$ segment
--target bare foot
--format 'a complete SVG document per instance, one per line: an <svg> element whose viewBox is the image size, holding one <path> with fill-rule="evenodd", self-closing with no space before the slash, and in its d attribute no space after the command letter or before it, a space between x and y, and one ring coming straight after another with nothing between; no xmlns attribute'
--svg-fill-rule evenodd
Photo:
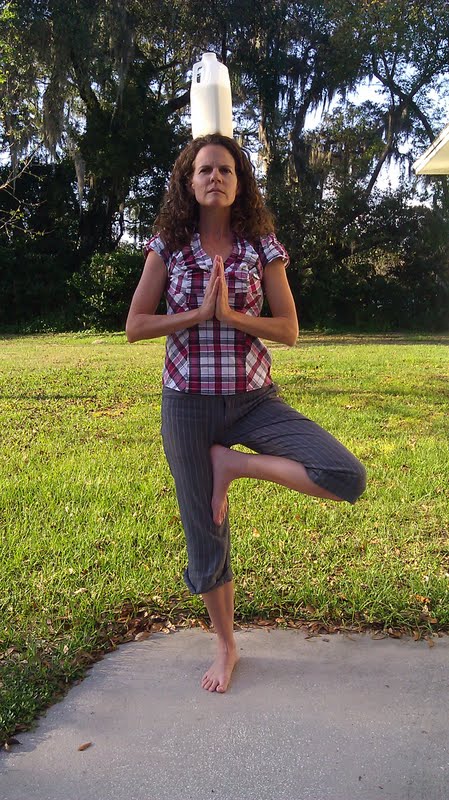
<svg viewBox="0 0 449 800"><path fill-rule="evenodd" d="M221 525L225 518L228 506L227 497L227 492L230 482L237 476L233 466L235 459L236 453L228 448L216 444L211 447L210 452L213 470L213 484L212 507L213 519L216 525Z"/></svg>
<svg viewBox="0 0 449 800"><path fill-rule="evenodd" d="M229 650L220 650L212 664L203 676L201 685L206 691L213 692L224 693L228 688L233 670L239 658L236 648Z"/></svg>

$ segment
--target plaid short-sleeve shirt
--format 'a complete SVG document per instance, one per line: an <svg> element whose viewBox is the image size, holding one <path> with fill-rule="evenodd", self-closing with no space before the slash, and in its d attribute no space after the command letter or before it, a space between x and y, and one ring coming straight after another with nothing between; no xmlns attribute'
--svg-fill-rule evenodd
<svg viewBox="0 0 449 800"><path fill-rule="evenodd" d="M225 395L254 390L272 383L270 375L271 359L269 352L259 339L222 323L215 318L167 336L163 385L179 391L204 394ZM254 247L245 239L235 236L231 256L223 263L228 289L230 307L241 313L260 316L263 300L262 279L265 265L280 257L288 266L289 254L272 233L261 238ZM200 307L213 265L212 260L201 247L200 235L196 232L188 246L177 252L169 252L161 238L155 235L145 246L145 257L151 249L161 256L167 268L166 300L168 314L180 313Z"/></svg>

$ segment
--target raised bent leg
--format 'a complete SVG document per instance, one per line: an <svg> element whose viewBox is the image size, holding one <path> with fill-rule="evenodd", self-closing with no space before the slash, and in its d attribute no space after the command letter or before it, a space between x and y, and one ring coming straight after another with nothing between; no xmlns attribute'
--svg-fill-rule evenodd
<svg viewBox="0 0 449 800"><path fill-rule="evenodd" d="M235 479L245 477L274 482L304 494L339 501L343 499L316 484L310 479L305 468L302 464L287 458L278 456L243 453L239 451L229 449L220 445L215 445L210 449L214 479L212 501L212 509L214 522L219 525L223 522L227 509L227 491L231 482Z"/></svg>
<svg viewBox="0 0 449 800"><path fill-rule="evenodd" d="M364 490L366 483L365 469L358 459L334 437L315 423L285 403L272 387L258 403L244 416L236 420L220 443L211 447L211 457L214 471L213 516L216 521L223 517L227 489L231 481L239 477L251 477L272 481L306 494L336 500L345 500L353 504ZM231 446L238 443L254 450L257 455L230 450Z"/></svg>

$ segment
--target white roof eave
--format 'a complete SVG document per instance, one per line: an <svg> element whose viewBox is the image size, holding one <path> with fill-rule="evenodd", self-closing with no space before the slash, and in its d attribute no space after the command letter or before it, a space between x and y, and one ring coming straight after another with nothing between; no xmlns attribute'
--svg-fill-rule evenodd
<svg viewBox="0 0 449 800"><path fill-rule="evenodd" d="M449 174L449 123L425 152L414 162L413 167L417 175L442 175Z"/></svg>

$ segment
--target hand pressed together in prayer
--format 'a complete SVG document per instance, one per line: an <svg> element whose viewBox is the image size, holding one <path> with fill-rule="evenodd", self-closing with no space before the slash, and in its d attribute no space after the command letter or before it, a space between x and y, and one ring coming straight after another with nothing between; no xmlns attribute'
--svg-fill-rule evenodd
<svg viewBox="0 0 449 800"><path fill-rule="evenodd" d="M215 315L218 320L225 322L232 316L232 311L229 305L228 293L228 289L225 276L223 259L219 256L216 256L214 260L214 266L217 270L217 278L218 286L216 298Z"/></svg>
<svg viewBox="0 0 449 800"><path fill-rule="evenodd" d="M205 291L203 302L201 306L201 316L203 321L211 319L215 316L219 320L225 322L232 317L232 310L229 305L228 294L228 290L224 270L224 263L222 257L218 255L214 259L211 275Z"/></svg>

